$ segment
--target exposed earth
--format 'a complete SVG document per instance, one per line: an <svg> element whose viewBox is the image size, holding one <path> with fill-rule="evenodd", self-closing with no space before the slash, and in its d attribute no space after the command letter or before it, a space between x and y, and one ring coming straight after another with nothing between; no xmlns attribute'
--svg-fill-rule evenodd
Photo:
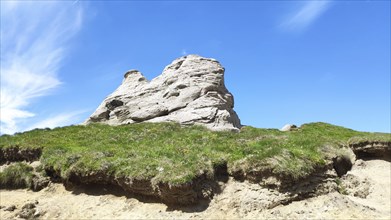
<svg viewBox="0 0 391 220"><path fill-rule="evenodd" d="M357 160L352 169L338 181L332 180L327 184L332 186L329 193L296 201L286 201L286 194L245 181L239 182L230 178L224 182L220 182L222 192L214 197L209 204L205 201L193 206L172 207L149 199L145 199L125 193L121 189L107 188L100 186L79 187L68 191L62 184L52 183L46 188L38 192L23 189L13 190L0 190L0 219L17 219L22 218L55 219L174 219L192 218L213 219L260 219L264 218L313 219L391 219L391 163L387 160L372 159L374 160ZM335 187L339 190L331 190Z"/></svg>

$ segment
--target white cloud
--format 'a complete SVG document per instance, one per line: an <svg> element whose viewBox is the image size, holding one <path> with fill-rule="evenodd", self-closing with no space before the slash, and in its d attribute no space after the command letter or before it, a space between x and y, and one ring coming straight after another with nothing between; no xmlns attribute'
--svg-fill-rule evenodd
<svg viewBox="0 0 391 220"><path fill-rule="evenodd" d="M181 54L185 56L186 54L187 56L187 50L186 49L182 49L182 50Z"/></svg>
<svg viewBox="0 0 391 220"><path fill-rule="evenodd" d="M58 87L61 83L58 77L58 71L61 66L61 62L65 55L66 47L69 40L81 27L83 10L81 5L75 5L68 2L52 1L45 1L41 2L33 1L1 1L1 88L0 109L1 133L12 133L22 130L18 125L20 121L36 115L35 113L29 111L28 108L35 99L43 96L50 95L54 88Z"/></svg>
<svg viewBox="0 0 391 220"><path fill-rule="evenodd" d="M35 128L53 128L61 126L69 125L73 122L79 120L81 115L88 111L83 110L81 111L77 111L66 113L64 113L49 117L39 122L34 124L26 129L27 130L31 130Z"/></svg>
<svg viewBox="0 0 391 220"><path fill-rule="evenodd" d="M308 27L327 10L330 6L331 1L325 0L321 1L311 0L313 1L308 1L304 2L302 6L298 10L283 21L280 26L282 28L285 30L292 31L300 31L304 30Z"/></svg>

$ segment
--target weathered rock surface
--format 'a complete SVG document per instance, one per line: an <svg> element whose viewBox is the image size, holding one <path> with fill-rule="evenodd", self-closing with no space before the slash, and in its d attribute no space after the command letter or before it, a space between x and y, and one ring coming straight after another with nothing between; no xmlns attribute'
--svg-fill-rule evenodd
<svg viewBox="0 0 391 220"><path fill-rule="evenodd" d="M224 69L219 62L213 59L201 57L197 55L188 55L175 60L163 70L161 75L149 81L137 70L131 70L127 72L121 85L103 101L93 114L85 121L86 124L94 122L106 123L112 125L116 125L143 122L178 122L182 124L194 124L203 125L212 130L238 130L241 126L240 121L236 113L233 109L234 105L234 100L232 95L226 88L224 82Z"/></svg>

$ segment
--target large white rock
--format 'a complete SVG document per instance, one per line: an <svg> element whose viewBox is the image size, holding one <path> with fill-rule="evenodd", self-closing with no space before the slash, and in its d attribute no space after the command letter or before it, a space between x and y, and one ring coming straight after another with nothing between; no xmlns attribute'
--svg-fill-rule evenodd
<svg viewBox="0 0 391 220"><path fill-rule="evenodd" d="M121 85L103 101L93 114L85 121L86 124L94 122L106 123L112 125L124 124L142 122L178 122L182 124L196 124L203 125L212 130L232 130L237 131L241 126L239 118L233 109L234 105L234 100L232 95L226 88L224 82L224 69L217 60L194 55L188 55L175 60L163 70L163 73L149 82L138 70L131 70L127 72Z"/></svg>
<svg viewBox="0 0 391 220"><path fill-rule="evenodd" d="M281 131L291 131L297 129L297 126L293 124L287 124L283 126L280 130Z"/></svg>

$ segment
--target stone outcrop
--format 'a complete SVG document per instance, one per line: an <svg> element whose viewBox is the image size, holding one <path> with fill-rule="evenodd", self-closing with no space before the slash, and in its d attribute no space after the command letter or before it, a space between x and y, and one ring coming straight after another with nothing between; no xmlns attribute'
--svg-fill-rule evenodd
<svg viewBox="0 0 391 220"><path fill-rule="evenodd" d="M127 72L121 85L103 101L93 114L85 121L85 124L97 122L115 125L143 122L178 122L182 124L194 124L203 125L212 130L232 130L237 131L241 126L239 118L233 109L234 105L234 99L232 95L226 88L224 82L224 69L219 62L213 59L201 57L197 55L188 55L174 60L170 65L166 66L161 75L149 81L137 70L131 70Z"/></svg>
<svg viewBox="0 0 391 220"><path fill-rule="evenodd" d="M293 124L287 124L281 128L280 131L291 131L297 129L297 126Z"/></svg>

